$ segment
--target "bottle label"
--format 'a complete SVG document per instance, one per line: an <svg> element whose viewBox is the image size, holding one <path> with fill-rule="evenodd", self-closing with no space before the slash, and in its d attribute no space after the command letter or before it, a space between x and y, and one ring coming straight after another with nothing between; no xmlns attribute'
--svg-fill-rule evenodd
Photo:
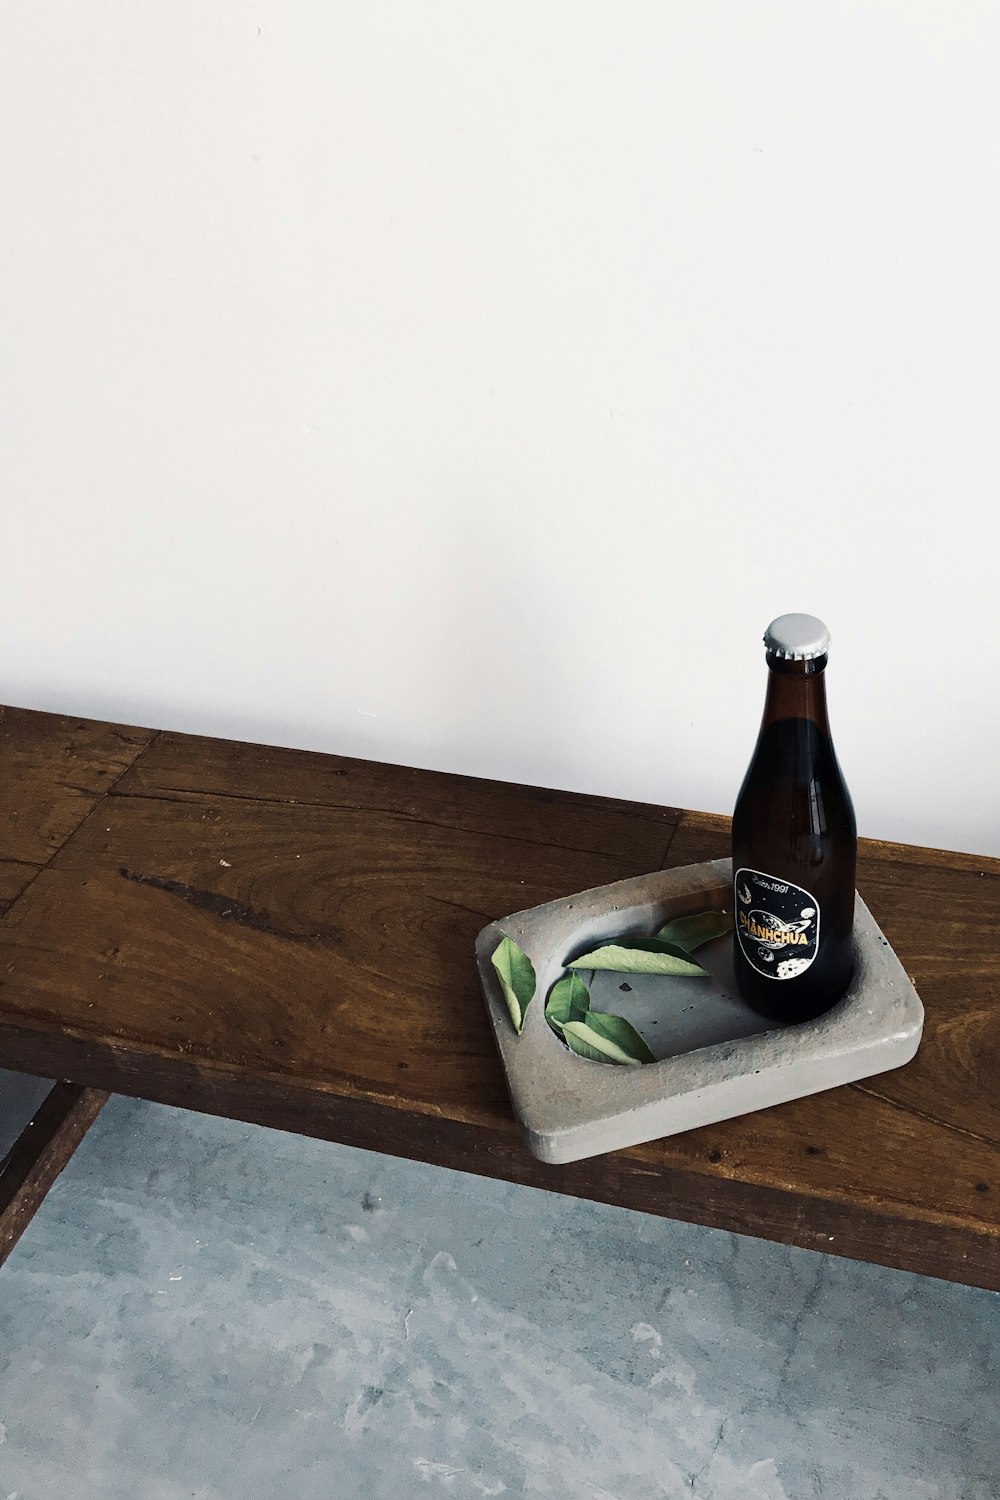
<svg viewBox="0 0 1000 1500"><path fill-rule="evenodd" d="M737 871L734 882L737 937L743 954L753 969L765 977L781 980L792 979L808 969L816 957L819 935L819 908L816 899L807 891L799 886L752 869L742 868Z"/></svg>

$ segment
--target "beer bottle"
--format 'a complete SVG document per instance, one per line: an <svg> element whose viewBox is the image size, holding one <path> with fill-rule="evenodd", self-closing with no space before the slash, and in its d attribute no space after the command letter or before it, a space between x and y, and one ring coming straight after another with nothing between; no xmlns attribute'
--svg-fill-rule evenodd
<svg viewBox="0 0 1000 1500"><path fill-rule="evenodd" d="M828 722L824 681L830 636L822 621L805 614L786 614L772 621L764 636L769 679L759 738L735 806L732 833L734 900L734 966L738 988L749 1006L764 1016L787 1024L812 1019L833 1006L847 990L854 968L853 930L856 856L856 823L852 801L835 755Z"/></svg>

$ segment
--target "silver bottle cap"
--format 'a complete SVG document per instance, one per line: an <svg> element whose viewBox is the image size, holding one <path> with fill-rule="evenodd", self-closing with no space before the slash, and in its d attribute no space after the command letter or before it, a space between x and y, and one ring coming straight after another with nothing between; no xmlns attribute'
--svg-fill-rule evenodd
<svg viewBox="0 0 1000 1500"><path fill-rule="evenodd" d="M791 613L775 618L768 627L763 638L767 650L780 658L792 660L811 660L827 653L830 643L829 631L822 621L812 615Z"/></svg>

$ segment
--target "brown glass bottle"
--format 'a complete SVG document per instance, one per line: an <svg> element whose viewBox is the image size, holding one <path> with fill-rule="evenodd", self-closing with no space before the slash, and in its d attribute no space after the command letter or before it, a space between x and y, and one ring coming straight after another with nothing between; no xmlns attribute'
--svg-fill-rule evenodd
<svg viewBox="0 0 1000 1500"><path fill-rule="evenodd" d="M765 636L769 682L759 738L736 803L733 821L734 968L739 989L747 1003L764 1016L787 1024L812 1019L832 1007L848 989L854 968L853 931L857 835L853 805L832 745L826 708L825 673L829 636L821 622L810 616L792 615L773 621Z"/></svg>

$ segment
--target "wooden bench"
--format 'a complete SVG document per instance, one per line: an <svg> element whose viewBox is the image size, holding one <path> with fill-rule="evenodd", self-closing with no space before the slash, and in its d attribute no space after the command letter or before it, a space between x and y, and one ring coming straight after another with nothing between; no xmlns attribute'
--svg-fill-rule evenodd
<svg viewBox="0 0 1000 1500"><path fill-rule="evenodd" d="M520 1144L485 1015L472 959L475 934L490 919L585 887L727 853L727 819L689 812L307 753L6 709L0 712L0 775L7 804L0 849L0 1067L71 1081L50 1107L34 1180L32 1146L23 1139L0 1172L0 1226L10 1241L108 1092L120 1092L588 1198L1000 1290L1000 860L863 840L858 886L915 982L926 1008L925 1042L907 1068L740 1119L564 1167L541 1165Z"/></svg>

